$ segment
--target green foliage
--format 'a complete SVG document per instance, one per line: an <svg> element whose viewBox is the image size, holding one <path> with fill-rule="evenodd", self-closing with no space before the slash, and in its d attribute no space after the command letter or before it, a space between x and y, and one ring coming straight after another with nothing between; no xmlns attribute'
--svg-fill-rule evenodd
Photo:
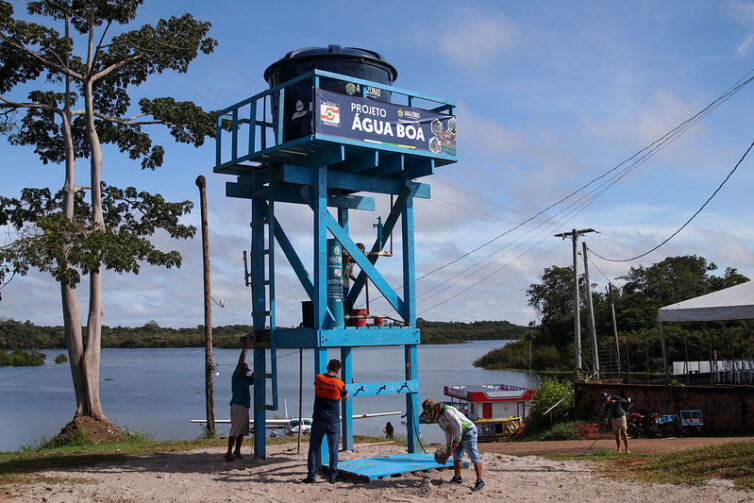
<svg viewBox="0 0 754 503"><path fill-rule="evenodd" d="M531 330L526 327L516 325L506 321L478 321L469 323L461 322L434 322L418 318L417 326L421 331L421 337L422 343L436 344L445 343L457 343L472 340L513 340L522 338Z"/></svg>
<svg viewBox="0 0 754 503"><path fill-rule="evenodd" d="M583 439L580 427L584 427L585 423L573 422L563 422L557 424L550 428L542 430L536 431L532 429L524 431L525 439L527 441L569 440L578 440Z"/></svg>
<svg viewBox="0 0 754 503"><path fill-rule="evenodd" d="M16 349L9 353L0 350L0 366L38 366L43 365L47 355L36 350L26 351Z"/></svg>
<svg viewBox="0 0 754 503"><path fill-rule="evenodd" d="M159 347L204 347L204 325L191 328L163 328L153 320L140 327L102 327L102 347L115 348ZM49 348L65 348L64 327L51 327L37 326L28 321L24 323L12 320L0 321L0 349L20 349L32 347ZM454 326L443 337L433 338L432 336L426 337L422 331L422 343L436 343L461 342L472 340L506 338L511 337L516 326L505 322L479 322L477 323L447 323ZM214 347L234 349L239 348L239 336L249 335L253 328L248 325L213 326L213 343ZM495 331L490 328L496 325L502 327L501 331ZM442 326L442 323L427 322L435 326Z"/></svg>
<svg viewBox="0 0 754 503"><path fill-rule="evenodd" d="M141 262L168 267L180 266L182 256L176 251L160 251L149 240L156 230L163 229L173 238L189 238L194 236L196 228L180 224L180 218L191 210L193 204L189 201L169 203L159 194L153 194L130 187L125 189L109 186L102 182L102 206L106 225L105 230L95 227L87 217L93 213L82 192L76 193L74 222L69 220L61 214L64 203L62 190L53 196L49 189L24 189L19 199L0 196L0 225L12 225L19 233L19 238L0 249L0 281L10 272L25 275L31 266L51 274L56 280L73 286L79 282L82 274L99 271L101 266L117 272L139 272Z"/></svg>
<svg viewBox="0 0 754 503"><path fill-rule="evenodd" d="M61 447L80 447L94 444L86 432L80 429L70 429L63 432L49 440L43 440L39 448L40 449L51 449Z"/></svg>
<svg viewBox="0 0 754 503"><path fill-rule="evenodd" d="M527 421L527 430L538 431L545 427L560 421L572 412L574 405L573 390L573 386L571 382L554 378L545 378L535 389L531 407ZM550 412L547 411L552 408Z"/></svg>
<svg viewBox="0 0 754 503"><path fill-rule="evenodd" d="M568 329L573 326L573 267L559 267L553 266L544 270L541 284L531 284L527 292L529 299L529 305L533 307L540 316L541 322L537 344L541 345L564 344L568 341Z"/></svg>
<svg viewBox="0 0 754 503"><path fill-rule="evenodd" d="M531 350L531 368L539 370L568 368L572 366L573 356L572 345L568 346L568 350L564 351L553 345L530 345L529 339L510 342L501 348L494 349L475 361L474 365L488 370L517 369L528 369L530 365L530 348Z"/></svg>
<svg viewBox="0 0 754 503"><path fill-rule="evenodd" d="M210 54L218 43L207 35L211 24L195 20L191 14L170 17L129 31L122 31L108 40L97 29L112 23L126 25L133 21L141 1L120 0L85 3L77 0L60 0L55 2L28 2L28 14L45 18L42 24L15 20L11 3L0 1L0 38L5 41L0 48L0 92L8 92L17 85L33 83L45 75L48 89L31 91L28 95L32 107L4 103L0 106L7 109L26 109L26 115L10 138L12 144L33 146L43 162L62 163L65 159L61 111L73 109L70 130L77 158L88 158L91 152L83 113L97 113L92 117L101 144L114 144L132 159L141 159L142 168L154 169L163 163L164 147L153 144L149 135L141 130L147 125L164 123L177 141L201 146L206 136L214 136L214 115L189 102L177 102L171 98L143 99L139 101L140 114L132 112L128 87L141 85L153 74L169 70L185 73L199 53ZM58 22L64 30L66 20L77 33L101 42L90 55L85 43L80 54L75 53L74 38L45 25ZM94 111L85 111L83 100L87 86L91 86ZM67 93L63 85L67 76L75 88ZM41 57L32 57L31 50Z"/></svg>
<svg viewBox="0 0 754 503"><path fill-rule="evenodd" d="M60 353L54 360L54 362L57 364L68 362L68 358L64 353Z"/></svg>
<svg viewBox="0 0 754 503"><path fill-rule="evenodd" d="M667 258L649 267L632 268L624 278L626 282L622 289L613 291L617 323L622 353L628 352L633 372L657 372L662 365L657 319L657 308L739 284L748 280L734 268L727 268L722 276L713 276L717 266L701 257L691 255ZM539 371L572 369L575 365L573 338L573 268L553 266L544 270L541 283L532 284L527 291L530 305L535 308L540 318L531 347L531 369ZM751 321L734 322L669 324L665 327L669 360L684 360L687 341L691 359L706 359L711 345L719 349L721 354L754 357L754 340ZM494 351L477 361L477 365L487 368L529 369L529 342L520 341ZM596 329L600 347L611 346L613 329L610 304L607 293L592 292ZM582 355L588 366L592 346L585 329L588 325L586 308L582 306L581 316L582 338ZM583 278L580 278L580 289L584 289Z"/></svg>

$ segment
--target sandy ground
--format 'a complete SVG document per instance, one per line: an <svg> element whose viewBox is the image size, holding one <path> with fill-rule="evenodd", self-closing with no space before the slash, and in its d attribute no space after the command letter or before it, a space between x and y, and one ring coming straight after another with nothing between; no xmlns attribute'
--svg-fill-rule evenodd
<svg viewBox="0 0 754 503"><path fill-rule="evenodd" d="M490 452L483 453L485 489L475 494L469 490L475 479L473 469L464 469L464 486L449 484L452 470L433 470L366 482L342 479L331 485L322 477L315 485L304 484L306 443L302 445L302 454L296 454L296 444L268 446L268 459L258 460L250 456L229 463L222 460L222 449L217 448L170 454L135 457L124 462L48 472L40 474L60 478L61 482L0 487L0 502L209 502L262 501L292 503L316 501L349 501L355 503L417 501L493 501L531 502L552 501L604 502L630 502L651 501L695 503L714 501L718 503L754 501L754 493L734 490L730 481L714 481L704 487L660 485L650 486L638 483L606 481L587 464L579 461L559 462L532 456L516 457ZM356 446L354 452L341 452L341 460L402 453L404 448L394 444L366 444Z"/></svg>

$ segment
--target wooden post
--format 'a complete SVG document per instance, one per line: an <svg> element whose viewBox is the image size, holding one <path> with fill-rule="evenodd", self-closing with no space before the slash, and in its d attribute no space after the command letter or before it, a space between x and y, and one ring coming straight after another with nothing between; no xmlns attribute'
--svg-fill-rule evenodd
<svg viewBox="0 0 754 503"><path fill-rule="evenodd" d="M618 372L618 376L621 377L621 362L619 342L617 327L617 322L615 310L614 299L612 293L612 284L609 283L607 288L608 292L608 296L611 308L611 315L613 331L614 338L616 349Z"/></svg>
<svg viewBox="0 0 754 503"><path fill-rule="evenodd" d="M298 348L300 349L299 356L300 369L299 370L299 411L298 415L299 423L297 443L297 454L300 454L301 441L303 426L302 403L303 372L303 348Z"/></svg>
<svg viewBox="0 0 754 503"><path fill-rule="evenodd" d="M574 286L574 340L576 348L576 367L582 370L581 340L580 315L578 275L578 266L577 253L578 249L577 245L578 235L576 229L573 228L572 235Z"/></svg>
<svg viewBox="0 0 754 503"><path fill-rule="evenodd" d="M670 383L668 363L667 352L666 340L664 332L664 327L662 322L660 322L659 327L662 349L663 360L663 364L666 380L666 384L669 385Z"/></svg>
<svg viewBox="0 0 754 503"><path fill-rule="evenodd" d="M213 355L211 305L210 276L210 264L206 188L206 177L199 175L195 182L199 189L200 195L203 259L204 299L205 350L205 397L206 405L207 433L210 437L215 435L214 402L213 375L214 368Z"/></svg>
<svg viewBox="0 0 754 503"><path fill-rule="evenodd" d="M690 378L689 376L690 372L689 366L688 347L688 336L684 337L685 352L685 356L686 378L686 383L688 387Z"/></svg>
<svg viewBox="0 0 754 503"><path fill-rule="evenodd" d="M713 359L712 337L710 333L709 340L709 366L710 380L710 384L714 385L713 364L712 357Z"/></svg>
<svg viewBox="0 0 754 503"><path fill-rule="evenodd" d="M582 243L584 266L585 290L588 312L588 326L590 334L592 346L592 355L594 376L598 381L600 378L600 366L598 340L597 340L593 306L589 273L587 244L584 240Z"/></svg>
<svg viewBox="0 0 754 503"><path fill-rule="evenodd" d="M650 364L648 350L648 341L649 340L645 339L645 356L646 370L647 384L651 383L650 382Z"/></svg>

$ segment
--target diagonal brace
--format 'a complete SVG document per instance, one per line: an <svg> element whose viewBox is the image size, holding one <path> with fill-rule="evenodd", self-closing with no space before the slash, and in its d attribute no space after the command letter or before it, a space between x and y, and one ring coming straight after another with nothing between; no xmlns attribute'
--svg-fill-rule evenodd
<svg viewBox="0 0 754 503"><path fill-rule="evenodd" d="M325 225L328 229L357 263L362 270L372 281L385 298L398 313L403 312L404 303L393 289L374 266L358 248L350 238L346 232L329 212L325 212L323 216Z"/></svg>

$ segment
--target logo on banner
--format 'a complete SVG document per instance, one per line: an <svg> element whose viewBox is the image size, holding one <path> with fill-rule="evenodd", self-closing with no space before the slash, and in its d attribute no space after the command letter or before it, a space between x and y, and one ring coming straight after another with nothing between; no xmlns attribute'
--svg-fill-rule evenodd
<svg viewBox="0 0 754 503"><path fill-rule="evenodd" d="M399 108L397 112L398 119L403 119L417 121L421 119L421 116L419 112L412 110L404 110Z"/></svg>
<svg viewBox="0 0 754 503"><path fill-rule="evenodd" d="M320 120L322 124L336 127L340 127L340 110L339 105L333 103L321 102L320 107Z"/></svg>

